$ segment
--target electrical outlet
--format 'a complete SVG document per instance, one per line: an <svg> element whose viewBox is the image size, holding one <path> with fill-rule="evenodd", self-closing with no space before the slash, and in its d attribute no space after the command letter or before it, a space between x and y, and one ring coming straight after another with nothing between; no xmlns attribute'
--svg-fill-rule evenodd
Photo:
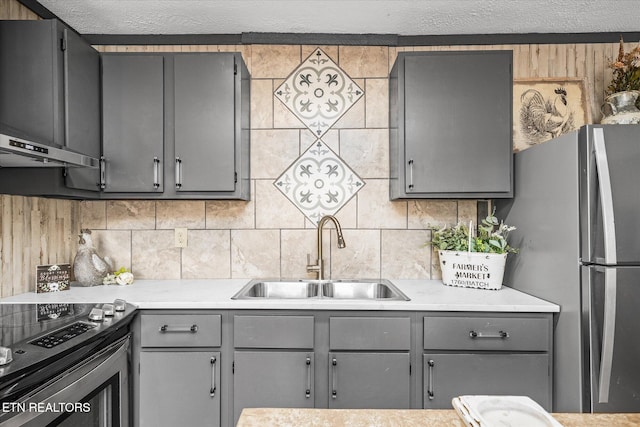
<svg viewBox="0 0 640 427"><path fill-rule="evenodd" d="M176 228L175 231L175 245L176 247L185 248L187 247L187 238L188 232L187 228Z"/></svg>

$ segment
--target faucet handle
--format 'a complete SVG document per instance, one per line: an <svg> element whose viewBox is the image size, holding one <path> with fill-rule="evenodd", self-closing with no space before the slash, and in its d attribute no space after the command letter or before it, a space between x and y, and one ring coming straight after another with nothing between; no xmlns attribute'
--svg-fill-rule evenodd
<svg viewBox="0 0 640 427"><path fill-rule="evenodd" d="M306 267L308 272L318 272L320 269L320 262L319 260L316 264L312 264L311 262L310 255L308 252L307 257L307 265Z"/></svg>

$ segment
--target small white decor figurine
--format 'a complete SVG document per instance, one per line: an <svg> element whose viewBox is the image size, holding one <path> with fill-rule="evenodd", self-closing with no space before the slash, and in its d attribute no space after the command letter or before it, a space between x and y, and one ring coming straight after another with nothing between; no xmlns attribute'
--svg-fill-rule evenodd
<svg viewBox="0 0 640 427"><path fill-rule="evenodd" d="M79 243L78 250L74 259L73 268L76 281L82 286L91 286L102 285L104 277L113 270L112 263L108 257L101 257L94 248L90 229L82 229L79 238Z"/></svg>
<svg viewBox="0 0 640 427"><path fill-rule="evenodd" d="M106 275L103 280L103 284L108 285L116 284L121 286L128 285L132 284L134 280L134 276L129 270L122 266L118 271L113 272Z"/></svg>

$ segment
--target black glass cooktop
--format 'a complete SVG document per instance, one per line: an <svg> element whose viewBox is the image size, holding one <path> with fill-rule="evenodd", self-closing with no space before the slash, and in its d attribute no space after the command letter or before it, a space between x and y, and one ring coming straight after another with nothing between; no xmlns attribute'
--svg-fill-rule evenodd
<svg viewBox="0 0 640 427"><path fill-rule="evenodd" d="M0 304L0 346L11 347L15 344L59 329L78 321L86 321L91 310L96 304L57 304Z"/></svg>

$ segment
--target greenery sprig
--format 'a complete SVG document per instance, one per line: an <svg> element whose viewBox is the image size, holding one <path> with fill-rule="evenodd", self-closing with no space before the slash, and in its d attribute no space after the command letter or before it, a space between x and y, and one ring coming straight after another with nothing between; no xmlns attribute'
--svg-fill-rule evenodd
<svg viewBox="0 0 640 427"><path fill-rule="evenodd" d="M463 222L451 227L430 227L432 234L432 241L427 243L440 250L465 251L502 254L505 253L517 253L517 249L510 246L507 241L508 234L516 228L507 225L497 219L494 214L490 214L485 218L477 228L477 232L475 236L471 236L469 248L469 227Z"/></svg>

